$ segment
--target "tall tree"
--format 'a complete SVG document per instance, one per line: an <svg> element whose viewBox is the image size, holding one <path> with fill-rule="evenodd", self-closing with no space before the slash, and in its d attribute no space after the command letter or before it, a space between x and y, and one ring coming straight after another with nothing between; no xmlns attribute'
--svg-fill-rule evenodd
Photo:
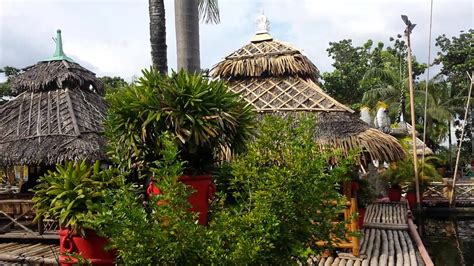
<svg viewBox="0 0 474 266"><path fill-rule="evenodd" d="M329 55L334 61L332 65L335 71L322 73L322 78L324 81L323 87L332 97L341 102L347 104L355 104L361 101L365 88L360 86L360 82L364 74L369 68L369 59L370 49L374 43L370 40L368 41L362 46L354 46L351 39L345 39L338 42L330 42L327 51Z"/></svg>
<svg viewBox="0 0 474 266"><path fill-rule="evenodd" d="M153 66L161 73L166 74L168 70L167 59L166 28L165 9L164 4L164 0L149 0L149 12L150 24L149 22L150 32L151 54Z"/></svg>
<svg viewBox="0 0 474 266"><path fill-rule="evenodd" d="M471 75L474 70L474 58L472 55L472 49L474 30L470 28L467 32L461 31L459 35L449 38L443 34L436 39L436 45L440 50L434 63L442 66L439 75L443 77L451 87L452 94L462 96L456 104L464 109L456 112L456 117L463 117L465 108L470 81L467 72ZM462 147L461 162L466 163L472 160L472 155L474 151L473 131L474 117L474 105L471 98L470 114L466 122L466 126L464 140ZM456 118L455 125L461 125L461 121ZM459 139L461 131L458 129L456 133L457 138Z"/></svg>
<svg viewBox="0 0 474 266"><path fill-rule="evenodd" d="M178 69L183 69L192 72L197 72L201 71L200 64L199 27L199 16L206 23L219 23L220 21L218 2L217 0L200 0L196 1L188 0L175 0L175 22L176 32L177 54L177 65Z"/></svg>

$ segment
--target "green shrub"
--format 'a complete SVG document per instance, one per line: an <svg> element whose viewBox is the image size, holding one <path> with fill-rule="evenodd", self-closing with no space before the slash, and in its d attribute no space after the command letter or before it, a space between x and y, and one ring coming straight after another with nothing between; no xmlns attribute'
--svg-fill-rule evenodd
<svg viewBox="0 0 474 266"><path fill-rule="evenodd" d="M345 199L338 193L338 184L346 178L349 167L354 161L350 159L339 159L339 166L329 169L327 164L335 154L321 152L314 140L315 119L311 116L298 119L292 118L285 119L274 117L265 117L259 128L259 134L255 141L248 143L248 151L230 164L229 187L224 190L231 194L221 200L213 213L209 227L206 231L208 244L207 248L208 256L214 264L286 264L295 263L295 257L305 261L308 255L317 253L318 249L314 244L317 240L331 241L331 235L341 240L345 234L344 224L334 227L330 222L335 220L343 206L339 204L333 205L331 201L341 202ZM230 203L224 200L230 198Z"/></svg>
<svg viewBox="0 0 474 266"><path fill-rule="evenodd" d="M117 249L119 264L133 265L193 264L204 260L202 256L204 233L204 228L196 222L197 218L196 214L188 211L190 205L187 200L192 191L184 184L178 180L183 168L183 163L179 162L177 148L169 135L163 135L158 138L163 147L160 153L161 160L148 164L152 166L148 171L154 175L154 181L162 193L147 201L142 198L142 194L133 185L129 184L118 189L109 190L105 193L104 202L100 211L90 218L89 223L100 235L105 236L109 239L109 248ZM145 208L144 202L148 202Z"/></svg>

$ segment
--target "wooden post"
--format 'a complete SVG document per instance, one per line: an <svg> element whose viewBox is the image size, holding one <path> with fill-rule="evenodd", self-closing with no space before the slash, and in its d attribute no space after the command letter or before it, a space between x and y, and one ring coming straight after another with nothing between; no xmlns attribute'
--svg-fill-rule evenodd
<svg viewBox="0 0 474 266"><path fill-rule="evenodd" d="M358 219L354 219L354 218L358 211L357 200L357 198L351 198L351 207L350 205L351 213L351 232L355 234L358 230ZM351 239L352 245L353 243L352 254L355 256L359 256L359 249L360 251L359 244L359 238L356 236L352 236Z"/></svg>
<svg viewBox="0 0 474 266"><path fill-rule="evenodd" d="M409 81L410 103L411 120L412 128L412 151L413 155L414 175L415 180L416 196L417 208L421 207L420 206L420 193L419 184L417 160L416 145L416 122L415 118L414 99L413 81L412 74L411 50L410 37L411 29L408 24L405 31L405 35L407 39L407 50L408 72Z"/></svg>

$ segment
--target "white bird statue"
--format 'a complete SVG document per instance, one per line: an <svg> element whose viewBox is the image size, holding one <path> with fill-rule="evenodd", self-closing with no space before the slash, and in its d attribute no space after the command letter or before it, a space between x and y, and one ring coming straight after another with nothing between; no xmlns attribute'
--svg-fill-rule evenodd
<svg viewBox="0 0 474 266"><path fill-rule="evenodd" d="M378 129L385 133L390 133L391 129L391 123L389 115L388 117L387 108L388 107L385 103L381 102L380 101L377 105L377 111L376 116L374 120L374 127Z"/></svg>
<svg viewBox="0 0 474 266"><path fill-rule="evenodd" d="M373 119L370 113L370 108L366 106L363 106L360 110L360 119L365 122L371 126L373 126Z"/></svg>

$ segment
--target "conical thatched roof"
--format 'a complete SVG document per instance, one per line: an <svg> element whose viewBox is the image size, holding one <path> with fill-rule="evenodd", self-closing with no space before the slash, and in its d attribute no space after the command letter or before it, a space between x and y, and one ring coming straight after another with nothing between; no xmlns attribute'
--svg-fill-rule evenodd
<svg viewBox="0 0 474 266"><path fill-rule="evenodd" d="M44 61L23 69L24 72L14 79L11 83L12 88L17 94L25 91L34 92L50 91L55 89L76 88L80 88L83 90L88 90L92 87L95 91L101 95L104 95L104 86L101 80L97 79L94 73L73 62L69 62L65 60L60 60L58 61Z"/></svg>
<svg viewBox="0 0 474 266"><path fill-rule="evenodd" d="M51 59L27 68L11 82L13 90L22 93L14 99L0 106L0 165L45 164L55 164L67 160L76 160L85 159L89 160L104 159L105 155L104 151L105 141L102 136L103 128L102 124L106 115L106 103L102 96L103 90L103 83L96 78L95 74L80 66L62 53L62 46L60 52ZM57 44L61 46L60 32L58 32Z"/></svg>
<svg viewBox="0 0 474 266"><path fill-rule="evenodd" d="M323 91L317 83L319 72L312 62L298 50L290 46L274 40L268 33L265 27L269 23L261 20L259 25L264 25L250 43L232 53L212 68L211 75L216 78L226 79L231 90L238 93L260 113L269 113L281 115L290 115L294 113L314 112L318 118L317 140L322 147L329 146L340 148L346 152L352 149L360 149L369 153L372 159L395 161L405 157L405 152L397 139L370 126L358 118L351 109L338 102Z"/></svg>

